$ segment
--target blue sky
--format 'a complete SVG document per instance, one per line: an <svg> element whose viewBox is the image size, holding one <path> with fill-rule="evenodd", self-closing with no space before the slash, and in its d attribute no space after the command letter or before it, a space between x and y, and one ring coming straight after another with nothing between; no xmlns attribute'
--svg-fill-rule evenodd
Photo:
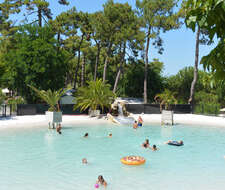
<svg viewBox="0 0 225 190"><path fill-rule="evenodd" d="M195 46L195 33L183 26L181 29L177 30L170 31L166 33L162 33L161 35L163 42L164 51L162 55L159 55L155 49L151 45L149 52L149 56L150 62L153 58L157 58L164 63L164 75L167 76L176 74L179 70L187 66L194 66ZM49 0L51 9L54 14L54 17L61 13L61 12L71 8L74 6L76 7L77 11L89 12L90 13L101 10L103 9L102 5L108 0L68 0L71 4L68 6L60 6L57 2L57 0ZM200 45L200 49L199 56L200 58L205 55L209 53L215 45L210 46L206 46ZM126 3L127 2L135 8L135 0L114 0L114 2ZM202 69L202 65L198 68Z"/></svg>

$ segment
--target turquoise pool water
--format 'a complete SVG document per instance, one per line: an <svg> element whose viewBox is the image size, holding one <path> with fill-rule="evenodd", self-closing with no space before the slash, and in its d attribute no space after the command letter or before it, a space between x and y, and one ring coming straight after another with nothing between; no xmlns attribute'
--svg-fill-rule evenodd
<svg viewBox="0 0 225 190"><path fill-rule="evenodd" d="M0 190L95 190L94 185L98 175L103 175L108 184L108 190L176 190L223 190L225 187L225 159L223 158L225 154L225 128L195 127L178 125L173 127L147 126L135 130L127 126L97 125L85 125L76 127L66 126L63 130L61 135L44 127L31 129L5 129L0 131ZM146 164L139 166L127 166L120 163L120 158L127 155L140 155L146 157ZM151 144L156 144L159 150L155 152L142 148L141 145L147 137ZM184 146L180 147L169 146L162 143L170 139L179 140L184 140ZM84 166L81 161L85 156L89 163ZM87 139L82 137L86 132L90 133ZM105 137L112 132L112 138Z"/></svg>

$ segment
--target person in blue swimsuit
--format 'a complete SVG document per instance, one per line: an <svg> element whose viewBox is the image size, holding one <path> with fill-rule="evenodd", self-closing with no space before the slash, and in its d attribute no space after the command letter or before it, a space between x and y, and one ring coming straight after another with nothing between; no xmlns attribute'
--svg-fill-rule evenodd
<svg viewBox="0 0 225 190"><path fill-rule="evenodd" d="M138 118L138 126L141 127L143 123L143 120L140 115Z"/></svg>

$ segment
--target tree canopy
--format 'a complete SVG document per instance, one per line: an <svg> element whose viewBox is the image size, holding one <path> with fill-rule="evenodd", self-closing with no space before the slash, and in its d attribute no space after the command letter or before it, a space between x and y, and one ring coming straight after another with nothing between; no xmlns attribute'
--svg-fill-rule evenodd
<svg viewBox="0 0 225 190"><path fill-rule="evenodd" d="M45 0L3 0L0 4L0 88L9 88L15 96L21 96L29 103L37 103L41 101L27 85L31 85L38 89L54 91L66 87L69 83L75 89L86 88L91 82L99 79L118 96L144 98L144 103L154 103L155 95L164 92L166 88L175 93L179 103L187 103L193 76L193 68L186 68L180 71L176 75L168 77L163 76L163 67L167 64L167 60L163 63L151 54L152 48L156 48L160 54L164 51L162 33L180 28L185 17L186 25L194 30L198 27L200 31L200 44L203 31L207 39L217 38L218 43L215 49L201 60L205 68L209 69L210 73L194 70L199 75L199 79L196 83L196 103L203 102L199 100L204 98L203 94L219 95L212 100L224 106L224 92L223 81L219 82L214 76L222 78L225 76L224 59L224 1L217 0L195 1L191 0L183 1L182 5L176 0L137 0L135 7L129 4L111 0L106 1L99 11L91 13L80 11L73 7L53 16L54 10L50 6L53 1ZM67 0L58 0L59 5L69 5ZM216 82L213 88L204 81Z"/></svg>
<svg viewBox="0 0 225 190"><path fill-rule="evenodd" d="M211 70L216 78L224 80L225 78L225 56L224 58L225 52L225 16L224 18L225 12L225 0L207 0L203 1L199 0L187 0L186 7L186 17L185 21L187 26L191 28L194 31L197 26L208 31L208 36L212 41L215 36L218 40L218 45L207 55L202 58L201 62L205 69Z"/></svg>

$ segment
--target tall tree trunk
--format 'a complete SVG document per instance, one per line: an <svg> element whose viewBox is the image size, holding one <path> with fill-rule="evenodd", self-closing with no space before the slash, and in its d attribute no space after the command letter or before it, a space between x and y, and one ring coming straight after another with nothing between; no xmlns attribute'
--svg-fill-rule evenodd
<svg viewBox="0 0 225 190"><path fill-rule="evenodd" d="M42 27L42 11L41 7L38 7L38 19L39 27Z"/></svg>
<svg viewBox="0 0 225 190"><path fill-rule="evenodd" d="M147 86L148 70L148 53L149 49L150 39L149 35L150 35L151 28L149 26L147 36L147 41L145 53L145 63L144 78L144 102L146 105L147 101Z"/></svg>
<svg viewBox="0 0 225 190"><path fill-rule="evenodd" d="M121 56L119 69L117 73L116 79L114 85L113 92L116 93L117 86L120 78L120 76L122 72L123 63L125 58L126 48L126 43L124 43L123 52L121 52L122 55Z"/></svg>
<svg viewBox="0 0 225 190"><path fill-rule="evenodd" d="M99 43L95 43L97 44L97 52L95 66L94 77L94 81L96 81L97 75L97 71L99 63L99 59L101 48Z"/></svg>
<svg viewBox="0 0 225 190"><path fill-rule="evenodd" d="M196 39L195 54L195 58L194 73L193 81L192 82L190 92L190 97L188 101L189 104L193 104L194 100L195 86L196 83L198 78L198 68L199 52L199 40L200 32L200 28L199 26L196 34Z"/></svg>
<svg viewBox="0 0 225 190"><path fill-rule="evenodd" d="M107 62L108 62L108 55L106 55L104 66L103 75L103 82L105 82L106 78Z"/></svg>
<svg viewBox="0 0 225 190"><path fill-rule="evenodd" d="M61 34L58 30L57 35L57 43L58 41L57 47L57 51L59 51L60 47L60 38L61 40L60 36L61 38Z"/></svg>
<svg viewBox="0 0 225 190"><path fill-rule="evenodd" d="M86 61L86 57L84 54L83 58L82 65L81 80L81 87L83 87L85 82L85 69Z"/></svg>
<svg viewBox="0 0 225 190"><path fill-rule="evenodd" d="M57 42L60 43L60 36L61 34L58 30L57 35Z"/></svg>
<svg viewBox="0 0 225 190"><path fill-rule="evenodd" d="M103 76L103 81L104 83L106 79L106 75L108 60L111 53L112 44L110 41L110 44L108 48L106 57L104 65Z"/></svg>
<svg viewBox="0 0 225 190"><path fill-rule="evenodd" d="M80 55L81 51L80 51L84 36L84 34L82 34L81 40L79 44L78 58L78 62L75 72L74 86L74 89L76 89L76 86L78 73L80 62Z"/></svg>

